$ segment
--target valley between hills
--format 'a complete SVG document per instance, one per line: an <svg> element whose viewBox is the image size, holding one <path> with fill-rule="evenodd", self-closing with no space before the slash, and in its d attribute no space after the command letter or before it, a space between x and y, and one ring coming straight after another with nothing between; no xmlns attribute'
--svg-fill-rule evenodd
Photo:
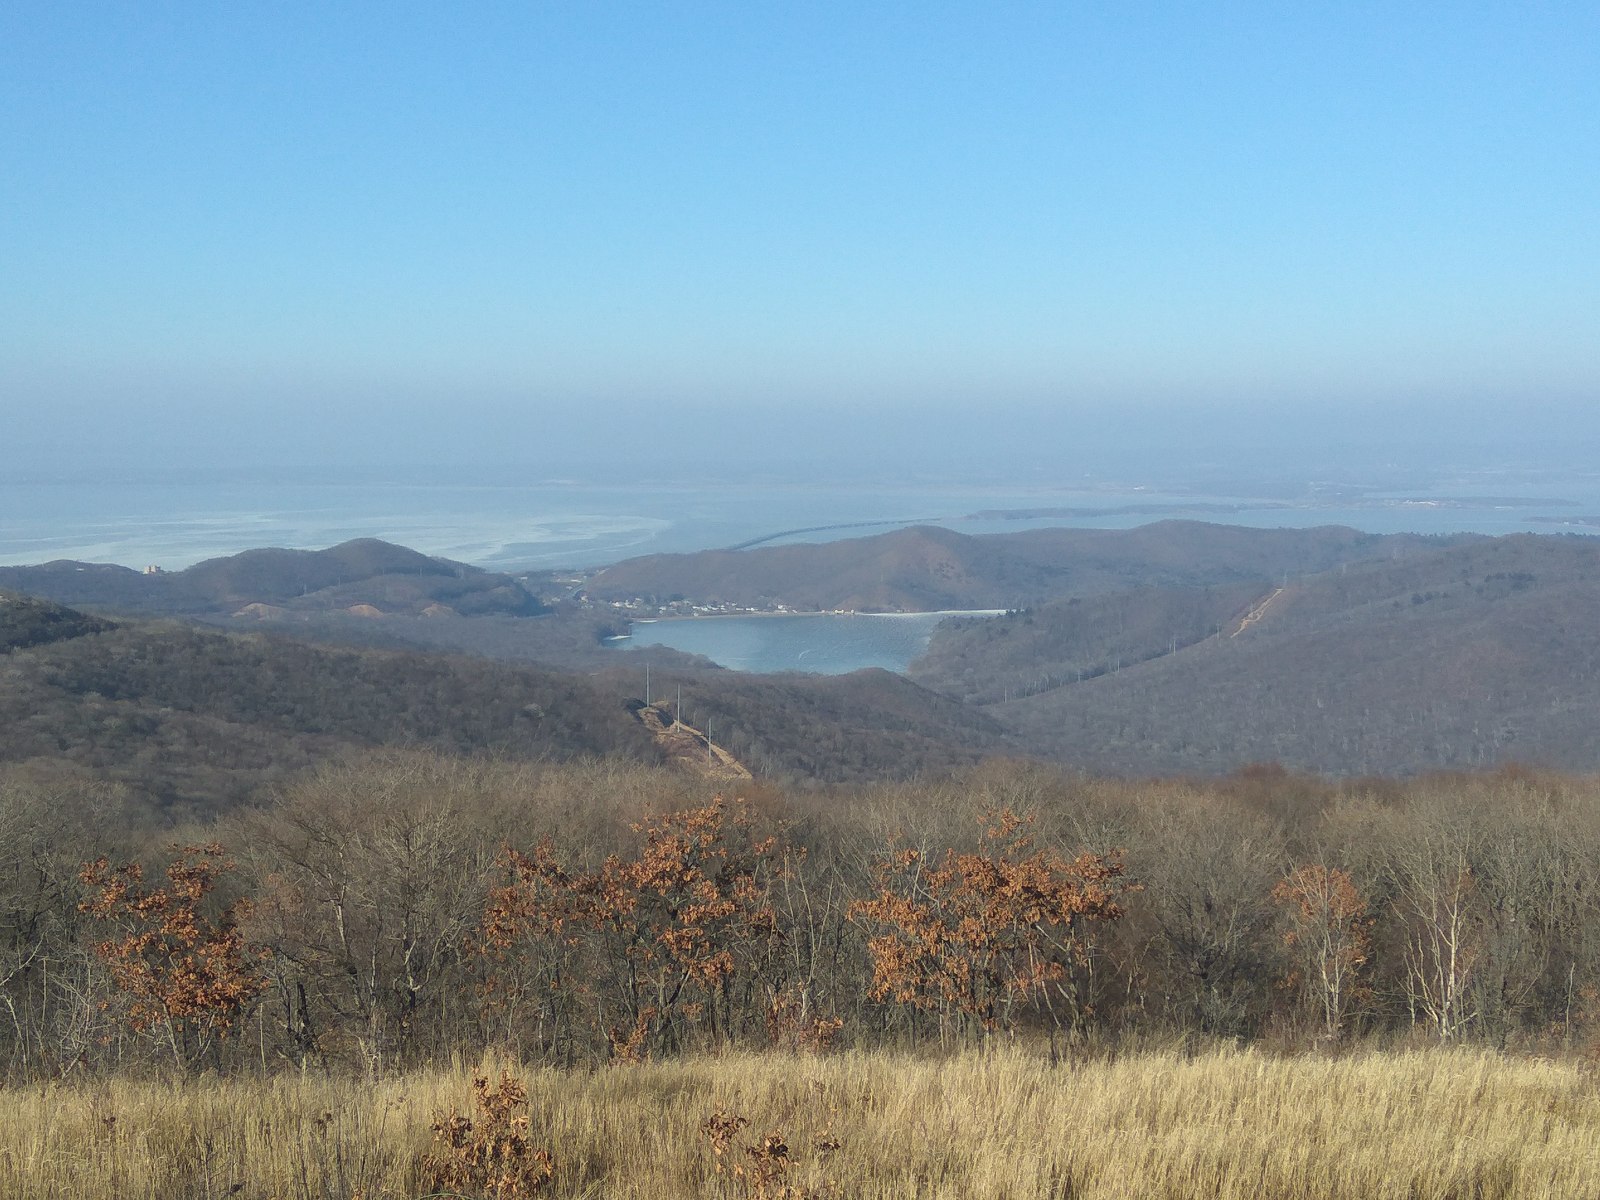
<svg viewBox="0 0 1600 1200"><path fill-rule="evenodd" d="M213 807L344 746L414 745L535 759L618 753L652 761L665 753L637 717L648 662L660 696L681 697L683 724L713 734L718 751L763 778L808 784L905 778L998 756L1038 758L1097 775L1225 774L1259 761L1331 776L1402 775L1515 761L1571 771L1600 770L1600 748L1590 734L1600 716L1600 541L1579 535L1375 535L1344 528L1260 529L1166 520L1126 531L1052 529L974 536L926 526L840 541L636 558L587 574L503 575L368 539L318 551L255 550L158 575L80 562L1 568L6 720L2 755L120 778L150 804ZM631 618L689 604L752 611L1005 609L1003 617L947 620L905 676L872 669L841 676L739 674L660 646L621 655L605 646Z"/></svg>

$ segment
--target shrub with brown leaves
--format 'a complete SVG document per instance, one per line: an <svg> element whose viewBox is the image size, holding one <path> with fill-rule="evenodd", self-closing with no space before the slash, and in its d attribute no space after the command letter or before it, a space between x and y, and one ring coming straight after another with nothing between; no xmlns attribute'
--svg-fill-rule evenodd
<svg viewBox="0 0 1600 1200"><path fill-rule="evenodd" d="M1018 1005L1038 998L1046 1001L1067 982L1070 967L1083 957L1086 924L1120 919L1124 866L1116 857L1085 853L1069 861L1052 850L1036 848L1026 831L1031 819L1004 809L988 818L977 849L967 854L948 849L939 861L927 862L916 849L891 850L878 866L879 895L852 905L851 914L875 930L868 944L874 970L869 996L918 1008L949 1013L988 1032L1009 1024Z"/></svg>
<svg viewBox="0 0 1600 1200"><path fill-rule="evenodd" d="M475 1117L452 1112L439 1118L432 1126L438 1148L422 1160L422 1183L432 1194L469 1196L486 1200L520 1200L537 1195L552 1182L555 1164L548 1150L534 1146L529 1137L528 1097L526 1089L507 1072L493 1090L485 1077L473 1078Z"/></svg>

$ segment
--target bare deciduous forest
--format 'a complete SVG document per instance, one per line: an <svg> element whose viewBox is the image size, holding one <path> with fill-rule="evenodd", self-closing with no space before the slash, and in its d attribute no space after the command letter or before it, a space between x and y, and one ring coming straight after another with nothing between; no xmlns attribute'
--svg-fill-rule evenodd
<svg viewBox="0 0 1600 1200"><path fill-rule="evenodd" d="M1363 1040L1573 1051L1599 1036L1600 790L1592 780L1523 771L1335 784L1259 767L1219 781L1102 782L1001 761L938 779L789 795L760 783L724 797L684 772L604 761L539 766L389 751L320 769L280 788L272 802L159 836L100 828L81 800L12 768L3 776L4 1054L13 1079L138 1067L395 1069L491 1046L523 1059L577 1065L732 1047L958 1046L1040 1038L1061 1052L1129 1037L1214 1036L1289 1048Z"/></svg>
<svg viewBox="0 0 1600 1200"><path fill-rule="evenodd" d="M1261 767L1219 781L1096 782L1035 765L999 762L920 782L786 794L765 784L723 795L682 771L605 761L535 766L392 750L321 768L279 788L271 801L161 836L98 826L86 799L11 767L0 782L3 1051L10 1085L67 1097L117 1094L133 1106L137 1080L229 1079L282 1096L285 1079L400 1081L489 1055L556 1089L527 1148L551 1155L551 1180L582 1176L562 1124L559 1080L617 1071L797 1071L827 1090L832 1071L1028 1072L1137 1069L1187 1072L1186 1059L1245 1045L1287 1074L1352 1054L1438 1072L1537 1055L1583 1064L1600 1044L1599 788L1593 780L1523 771L1335 784ZM759 1138L734 1125L703 1163L695 1127L681 1150L730 1195L826 1195L827 1163L790 1155L760 1176ZM432 1148L410 1109L407 1157L383 1168L415 1183ZM743 1087L726 1078L680 1093L706 1120ZM785 1122L825 1141L821 1108L792 1101ZM627 1175L603 1174L607 1193L627 1194ZM1015 1194L1061 1194L1041 1179ZM745 1175L717 1177L717 1163L739 1163ZM304 1194L355 1195L323 1182Z"/></svg>

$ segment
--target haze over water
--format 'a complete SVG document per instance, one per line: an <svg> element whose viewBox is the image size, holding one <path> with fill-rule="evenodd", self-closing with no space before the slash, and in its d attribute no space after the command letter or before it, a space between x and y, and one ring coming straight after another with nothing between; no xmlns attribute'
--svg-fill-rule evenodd
<svg viewBox="0 0 1600 1200"><path fill-rule="evenodd" d="M521 479L508 472L435 472L423 482L399 472L271 471L0 479L0 564L70 559L178 569L207 558L264 546L316 549L355 537L379 537L431 553L500 570L591 567L634 555L728 547L764 538L763 545L865 536L919 521L977 534L1056 525L1120 528L1171 517L1271 527L1341 524L1372 532L1581 532L1600 529L1600 491L1600 478L1591 473L1470 472L1414 479L1409 489L1377 476L1294 486L1241 482L1229 491L1193 484L1164 488L1111 478L1050 485L896 480L804 484L778 481L603 482Z"/></svg>
<svg viewBox="0 0 1600 1200"><path fill-rule="evenodd" d="M353 0L338 5L100 6L30 3L0 6L0 526L0 560L77 557L169 565L261 544L316 545L366 533L489 564L585 564L644 550L701 548L811 524L935 517L1038 503L1026 490L1102 486L1107 508L1207 478L1192 497L1304 499L1316 479L1515 496L1486 479L1443 481L1438 464L1584 466L1600 443L1600 239L1600 10L1593 5L1347 6L683 4L396 6ZM1237 520L1505 531L1525 514L1347 512L1325 492L1322 512L1236 513ZM1238 486L1280 466L1295 487L1268 493ZM1400 480L1362 478L1371 464L1399 464ZM782 480L842 483L827 495Z"/></svg>

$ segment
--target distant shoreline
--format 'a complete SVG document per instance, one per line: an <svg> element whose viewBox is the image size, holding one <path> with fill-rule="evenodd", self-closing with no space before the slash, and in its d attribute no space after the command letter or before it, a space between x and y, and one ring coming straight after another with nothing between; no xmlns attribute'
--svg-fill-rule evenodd
<svg viewBox="0 0 1600 1200"><path fill-rule="evenodd" d="M1600 476L1563 471L1506 479L1502 474L1441 482L1429 476L1370 484L1331 484L1297 480L1278 495L1238 495L1249 480L1169 491L1154 483L1045 485L999 482L980 486L935 483L847 484L812 487L563 485L541 479L498 487L356 478L312 483L293 472L247 479L228 476L159 487L99 477L73 485L0 479L0 566L30 567L63 560L175 571L254 548L321 549L355 538L376 538L499 573L586 572L641 556L693 554L720 548L774 549L874 535L922 523L972 535L1052 527L1128 528L1174 518L1256 527L1345 525L1365 533L1433 534L1592 531L1589 521L1600 509ZM1517 495L1513 483L1539 493Z"/></svg>

